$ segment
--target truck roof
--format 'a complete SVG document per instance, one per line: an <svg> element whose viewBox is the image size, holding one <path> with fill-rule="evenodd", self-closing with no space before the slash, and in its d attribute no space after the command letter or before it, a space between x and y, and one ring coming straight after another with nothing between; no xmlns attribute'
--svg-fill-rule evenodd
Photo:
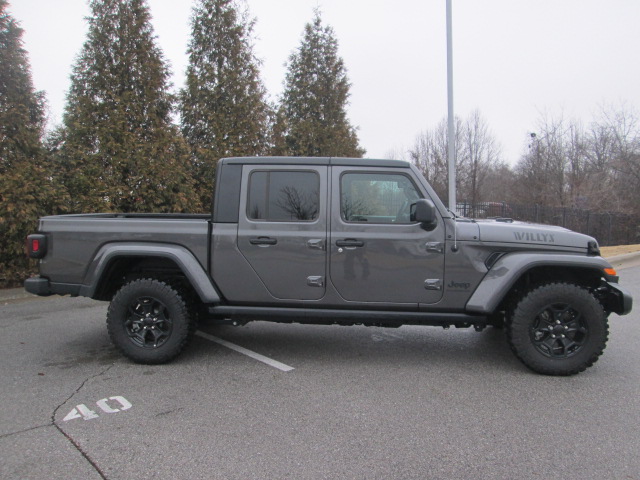
<svg viewBox="0 0 640 480"><path fill-rule="evenodd" d="M220 163L225 164L262 165L260 164L271 165L320 165L374 167L384 167L409 168L409 162L397 160L352 158L334 157L275 157L234 157L221 159Z"/></svg>

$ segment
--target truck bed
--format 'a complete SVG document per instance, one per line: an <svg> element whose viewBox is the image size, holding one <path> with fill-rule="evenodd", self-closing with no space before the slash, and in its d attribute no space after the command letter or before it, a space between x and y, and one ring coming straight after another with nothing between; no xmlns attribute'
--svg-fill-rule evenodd
<svg viewBox="0 0 640 480"><path fill-rule="evenodd" d="M179 245L189 250L203 267L207 271L208 234L210 214L168 214L108 213L106 214L82 214L51 216L40 218L39 231L47 232L48 249L51 254L42 260L40 268L41 276L46 277L55 272L55 277L58 282L72 284L83 284L94 257L105 245L121 242L134 242L138 244L168 244Z"/></svg>

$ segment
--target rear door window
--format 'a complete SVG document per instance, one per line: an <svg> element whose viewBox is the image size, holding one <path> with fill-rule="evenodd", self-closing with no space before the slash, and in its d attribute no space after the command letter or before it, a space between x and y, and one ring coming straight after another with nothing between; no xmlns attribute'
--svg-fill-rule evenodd
<svg viewBox="0 0 640 480"><path fill-rule="evenodd" d="M247 205L247 217L252 220L278 222L307 221L313 221L318 218L320 201L319 194L320 181L317 172L301 171L253 171L249 181L249 195Z"/></svg>

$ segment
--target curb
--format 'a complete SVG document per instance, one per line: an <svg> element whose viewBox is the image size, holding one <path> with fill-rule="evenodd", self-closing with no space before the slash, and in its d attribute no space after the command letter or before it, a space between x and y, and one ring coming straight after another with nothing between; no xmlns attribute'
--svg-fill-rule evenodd
<svg viewBox="0 0 640 480"><path fill-rule="evenodd" d="M614 268L618 269L622 269L630 267L635 265L640 259L640 252L634 252L630 253L624 254L608 257L606 259Z"/></svg>
<svg viewBox="0 0 640 480"><path fill-rule="evenodd" d="M23 299L28 298L35 299L40 297L32 294L25 291L24 288L12 288L10 289L0 290L0 304L7 301Z"/></svg>

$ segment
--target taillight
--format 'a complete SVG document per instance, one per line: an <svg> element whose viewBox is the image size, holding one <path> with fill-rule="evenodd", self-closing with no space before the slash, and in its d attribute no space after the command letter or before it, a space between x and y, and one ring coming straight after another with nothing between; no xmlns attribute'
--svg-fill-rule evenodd
<svg viewBox="0 0 640 480"><path fill-rule="evenodd" d="M27 244L29 257L38 259L42 258L46 255L47 251L47 239L45 235L41 234L32 234L27 237Z"/></svg>

